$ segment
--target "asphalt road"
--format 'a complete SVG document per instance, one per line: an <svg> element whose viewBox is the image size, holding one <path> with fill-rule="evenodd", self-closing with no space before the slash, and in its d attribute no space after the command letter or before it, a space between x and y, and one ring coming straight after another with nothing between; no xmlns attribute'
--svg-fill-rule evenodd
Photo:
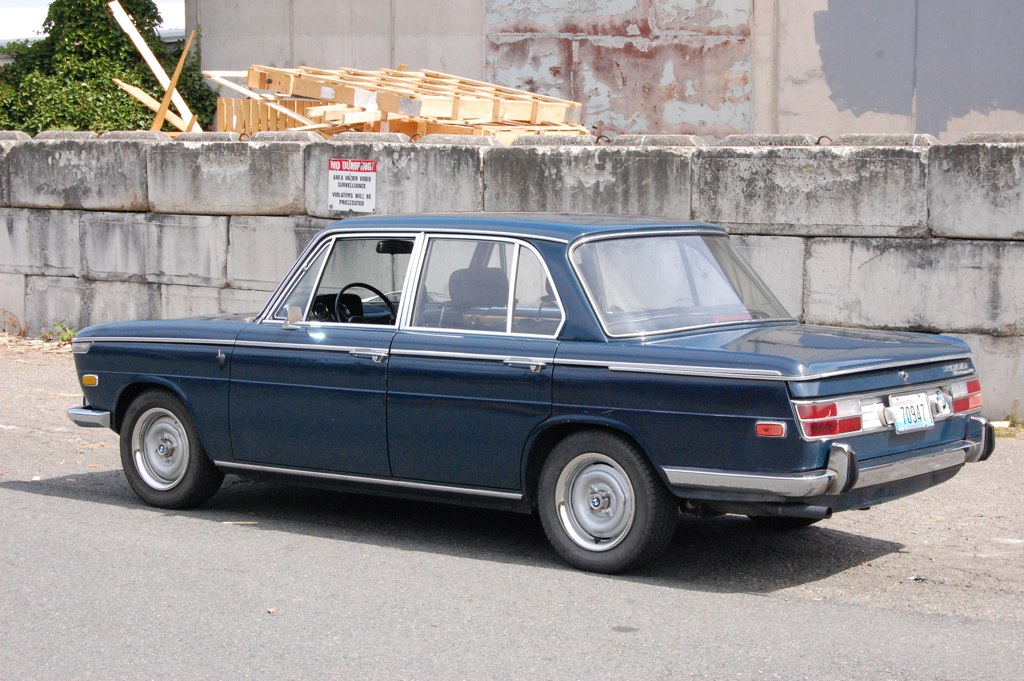
<svg viewBox="0 0 1024 681"><path fill-rule="evenodd" d="M62 412L80 400L69 353L0 346L0 679L696 679L1019 679L1024 677L1024 473L1024 440L1001 439L991 461L970 466L951 481L917 496L862 512L849 512L797 533L766 533L737 517L683 520L667 556L639 573L613 578L578 572L563 565L550 549L536 520L528 516L307 490L228 477L220 493L201 510L170 512L145 507L123 481L113 432L73 427Z"/></svg>

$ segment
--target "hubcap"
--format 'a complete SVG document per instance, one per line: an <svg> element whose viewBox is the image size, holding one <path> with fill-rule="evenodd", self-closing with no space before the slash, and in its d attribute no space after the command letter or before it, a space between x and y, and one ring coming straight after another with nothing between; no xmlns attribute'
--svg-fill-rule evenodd
<svg viewBox="0 0 1024 681"><path fill-rule="evenodd" d="M555 490L555 503L561 525L566 533L574 543L590 551L606 551L617 545L626 537L634 522L636 501L631 481L623 469L608 456L598 453L585 453L574 458L561 472Z"/></svg>
<svg viewBox="0 0 1024 681"><path fill-rule="evenodd" d="M132 448L135 467L145 484L155 490L162 491L170 490L180 483L186 473L189 457L189 441L183 425L173 413L163 408L153 408L142 414L136 423L132 433Z"/></svg>

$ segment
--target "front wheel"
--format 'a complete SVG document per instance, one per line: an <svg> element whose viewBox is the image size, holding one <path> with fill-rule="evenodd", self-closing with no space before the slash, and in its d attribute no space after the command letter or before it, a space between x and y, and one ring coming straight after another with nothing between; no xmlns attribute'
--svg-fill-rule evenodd
<svg viewBox="0 0 1024 681"><path fill-rule="evenodd" d="M678 518L678 503L654 472L643 453L630 442L613 434L595 431L585 431L568 436L553 449L542 469L538 487L538 513L547 538L558 553L573 567L596 572L617 573L636 567L654 558L664 550L671 538Z"/></svg>
<svg viewBox="0 0 1024 681"><path fill-rule="evenodd" d="M195 425L188 411L179 398L163 390L150 390L139 395L127 409L120 433L121 460L127 480L139 497L148 504L162 508L179 509L194 507L208 500L220 488L224 475L208 458L199 440Z"/></svg>

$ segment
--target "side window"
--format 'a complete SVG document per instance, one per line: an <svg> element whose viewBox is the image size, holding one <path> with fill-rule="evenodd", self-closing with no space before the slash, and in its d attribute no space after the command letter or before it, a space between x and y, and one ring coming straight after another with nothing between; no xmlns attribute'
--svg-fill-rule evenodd
<svg viewBox="0 0 1024 681"><path fill-rule="evenodd" d="M520 247L514 297L514 308L512 318L512 331L516 333L547 335L555 334L561 323L562 312L549 279L537 255L527 248Z"/></svg>
<svg viewBox="0 0 1024 681"><path fill-rule="evenodd" d="M500 332L506 331L508 318L509 278L508 268L511 262L512 244L496 241L438 238L430 241L426 255L417 303L413 313L413 325L418 326Z"/></svg>
<svg viewBox="0 0 1024 681"><path fill-rule="evenodd" d="M429 241L412 320L413 326L465 330L550 335L556 332L562 322L562 313L544 269L537 255L529 249L516 244L501 241L435 238ZM514 305L510 315L509 301Z"/></svg>
<svg viewBox="0 0 1024 681"><path fill-rule="evenodd" d="M304 273L275 318L286 318L288 305L302 306L302 319L308 321L365 324L395 325L413 240L358 237L348 238L341 237L334 240L332 246L316 257Z"/></svg>

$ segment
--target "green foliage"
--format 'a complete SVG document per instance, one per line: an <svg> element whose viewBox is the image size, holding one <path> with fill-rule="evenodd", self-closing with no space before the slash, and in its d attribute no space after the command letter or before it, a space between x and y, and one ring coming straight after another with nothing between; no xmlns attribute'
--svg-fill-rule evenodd
<svg viewBox="0 0 1024 681"><path fill-rule="evenodd" d="M77 329L70 327L69 328L63 320L56 323L49 329L42 333L41 339L45 341L54 341L59 345L65 345L72 342L77 333Z"/></svg>
<svg viewBox="0 0 1024 681"><path fill-rule="evenodd" d="M115 77L144 89L158 100L162 99L162 90L127 35L118 26L107 6L107 0L53 0L42 29L48 34L40 40L9 43L5 50L15 61L0 70L0 129L22 130L33 135L42 130L52 129L105 131L147 129L155 115L116 86L111 79ZM155 33L161 19L154 0L120 0L123 6L168 74L172 74L184 46L184 40L168 48ZM198 39L193 44L177 88L204 128L211 125L216 105L216 93L204 83L199 68Z"/></svg>

